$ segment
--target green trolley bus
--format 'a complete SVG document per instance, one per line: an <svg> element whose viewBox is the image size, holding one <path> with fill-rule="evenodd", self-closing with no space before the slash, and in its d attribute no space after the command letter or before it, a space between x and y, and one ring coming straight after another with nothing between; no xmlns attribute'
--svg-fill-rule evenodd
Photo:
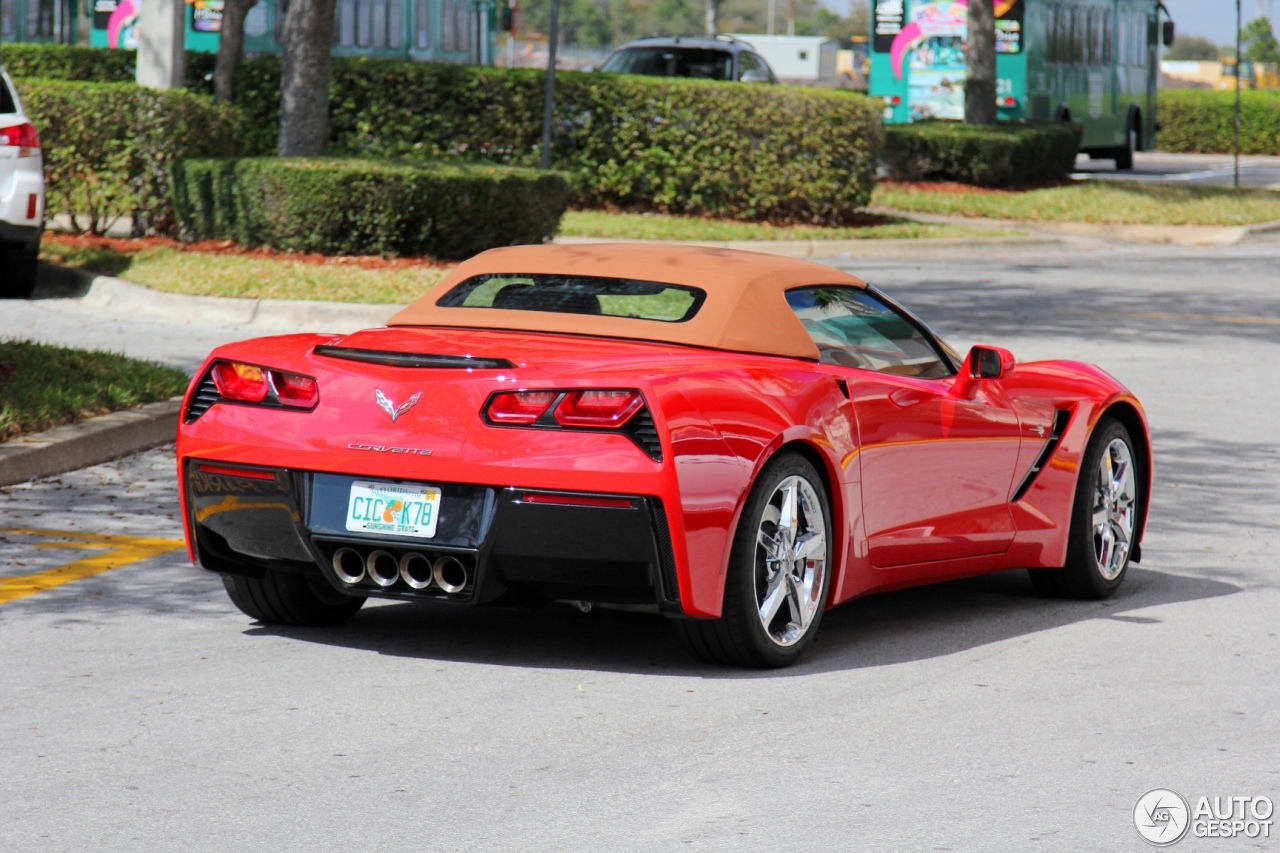
<svg viewBox="0 0 1280 853"><path fill-rule="evenodd" d="M1113 157L1119 169L1132 168L1133 151L1154 148L1157 125L1158 43L1172 44L1173 24L1159 0L994 0L996 19L996 82L998 115L1001 120L1068 120L1082 125L1081 150L1093 157ZM876 0L873 6L870 94L884 100L884 121L894 123L931 119L962 119L964 114L965 43L967 27L967 0Z"/></svg>

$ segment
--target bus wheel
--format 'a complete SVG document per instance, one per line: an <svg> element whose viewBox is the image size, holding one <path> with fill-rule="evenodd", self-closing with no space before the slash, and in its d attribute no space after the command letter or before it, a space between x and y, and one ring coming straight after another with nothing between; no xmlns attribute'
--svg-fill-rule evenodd
<svg viewBox="0 0 1280 853"><path fill-rule="evenodd" d="M1116 171L1128 171L1133 168L1134 156L1138 143L1138 128L1130 121L1126 135L1127 143L1125 147L1116 149L1115 156Z"/></svg>

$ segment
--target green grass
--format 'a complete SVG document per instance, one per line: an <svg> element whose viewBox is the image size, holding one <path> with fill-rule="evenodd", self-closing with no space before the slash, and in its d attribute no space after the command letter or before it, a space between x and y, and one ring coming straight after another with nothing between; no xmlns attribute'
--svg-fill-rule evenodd
<svg viewBox="0 0 1280 853"><path fill-rule="evenodd" d="M1235 190L1223 187L1189 186L1122 181L1087 181L1059 187L1018 192L925 192L881 185L873 193L872 204L905 211L1014 220L1116 224L1231 226L1280 220L1280 192L1260 189Z"/></svg>
<svg viewBox="0 0 1280 853"><path fill-rule="evenodd" d="M189 380L181 371L150 362L139 361L117 354L60 347L26 341L0 340L0 441L101 414L168 398L183 393Z"/></svg>
<svg viewBox="0 0 1280 853"><path fill-rule="evenodd" d="M158 290L189 295L404 304L417 298L449 272L447 267L412 267L400 269L365 269L350 263L315 264L294 260L182 251L169 247L148 248L132 254L100 248L89 249L46 243L41 252L42 260L116 276Z"/></svg>
<svg viewBox="0 0 1280 853"><path fill-rule="evenodd" d="M562 219L559 236L633 240L692 241L903 239L995 237L1009 236L1018 232L950 225L923 224L900 218L884 217L885 222L861 227L826 227L805 225L785 226L658 214L617 213L597 211L570 211Z"/></svg>

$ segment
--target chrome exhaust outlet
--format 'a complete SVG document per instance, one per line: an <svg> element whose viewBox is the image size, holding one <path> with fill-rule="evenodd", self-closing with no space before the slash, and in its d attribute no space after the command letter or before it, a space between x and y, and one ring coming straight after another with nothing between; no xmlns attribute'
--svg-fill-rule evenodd
<svg viewBox="0 0 1280 853"><path fill-rule="evenodd" d="M382 550L375 550L369 554L365 561L365 569L370 579L380 587L388 587L394 584L399 578L399 562L393 554Z"/></svg>
<svg viewBox="0 0 1280 853"><path fill-rule="evenodd" d="M433 564L427 556L417 552L408 552L401 557L399 563L399 577L411 588L417 590L424 590L431 586L433 579Z"/></svg>
<svg viewBox="0 0 1280 853"><path fill-rule="evenodd" d="M339 580L345 584L352 585L359 583L365 577L365 559L355 550L348 547L342 547L335 552L332 558L332 567Z"/></svg>
<svg viewBox="0 0 1280 853"><path fill-rule="evenodd" d="M433 580L440 589L449 594L461 592L466 585L469 573L465 565L455 557L446 555L438 558L435 562L433 568Z"/></svg>

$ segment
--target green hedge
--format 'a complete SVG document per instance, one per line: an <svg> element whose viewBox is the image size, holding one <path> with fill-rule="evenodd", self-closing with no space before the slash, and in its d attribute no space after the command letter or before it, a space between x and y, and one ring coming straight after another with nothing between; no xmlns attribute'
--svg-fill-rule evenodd
<svg viewBox="0 0 1280 853"><path fill-rule="evenodd" d="M3 47L3 59L6 70L14 79L31 78L54 79L72 81L133 83L136 75L136 51L51 44L6 43ZM215 61L215 55L201 52L187 51L185 58L185 72L188 89L212 92L211 77Z"/></svg>
<svg viewBox="0 0 1280 853"><path fill-rule="evenodd" d="M1063 179L1073 171L1080 138L1080 126L1065 122L1013 124L1007 123L991 126L969 125L958 122L930 121L886 127L884 158L893 177L900 180L950 180L984 186L999 187L1041 183Z"/></svg>
<svg viewBox="0 0 1280 853"><path fill-rule="evenodd" d="M174 199L183 234L195 239L232 239L246 246L269 245L278 249L337 255L426 255L448 259L464 258L493 247L544 242L554 236L567 204L569 189L565 178L556 173L496 166L424 165L353 159L297 159L249 158L220 160L188 160L174 165Z"/></svg>
<svg viewBox="0 0 1280 853"><path fill-rule="evenodd" d="M568 175L577 204L784 222L847 223L868 203L883 138L878 107L866 97L841 91L784 86L744 85L567 72L558 74L552 165ZM331 150L338 154L435 162L443 159L530 167L538 164L545 76L543 72L335 56L331 84ZM127 81L133 78L132 52L42 45L5 46L5 61L17 78L54 77ZM245 61L237 78L237 101L248 119L240 153L268 155L275 151L279 120L280 78L279 57L259 57ZM204 90L213 57L189 53L187 76L190 88Z"/></svg>
<svg viewBox="0 0 1280 853"><path fill-rule="evenodd" d="M1158 148L1172 152L1226 153L1234 151L1234 92L1184 89L1160 91L1159 96L1159 116L1161 127L1158 136ZM1280 155L1280 91L1273 90L1241 91L1241 152L1247 154Z"/></svg>
<svg viewBox="0 0 1280 853"><path fill-rule="evenodd" d="M235 155L244 132L243 119L234 107L215 107L207 98L182 90L161 92L121 83L86 83L27 79L18 84L24 107L40 131L45 163L47 215L70 214L78 227L102 234L118 217L133 216L136 233L172 233L175 225L169 181L169 164L183 158Z"/></svg>
<svg viewBox="0 0 1280 853"><path fill-rule="evenodd" d="M769 220L838 224L849 220L868 202L881 143L880 111L865 97L840 91L566 72L558 74L553 132L553 166L568 174L577 204ZM545 78L543 72L359 58L335 58L331 86L332 152L388 158L479 161L532 167L538 163ZM274 152L280 96L279 59L273 56L246 60L237 79L237 99L255 132L248 144L259 154Z"/></svg>

